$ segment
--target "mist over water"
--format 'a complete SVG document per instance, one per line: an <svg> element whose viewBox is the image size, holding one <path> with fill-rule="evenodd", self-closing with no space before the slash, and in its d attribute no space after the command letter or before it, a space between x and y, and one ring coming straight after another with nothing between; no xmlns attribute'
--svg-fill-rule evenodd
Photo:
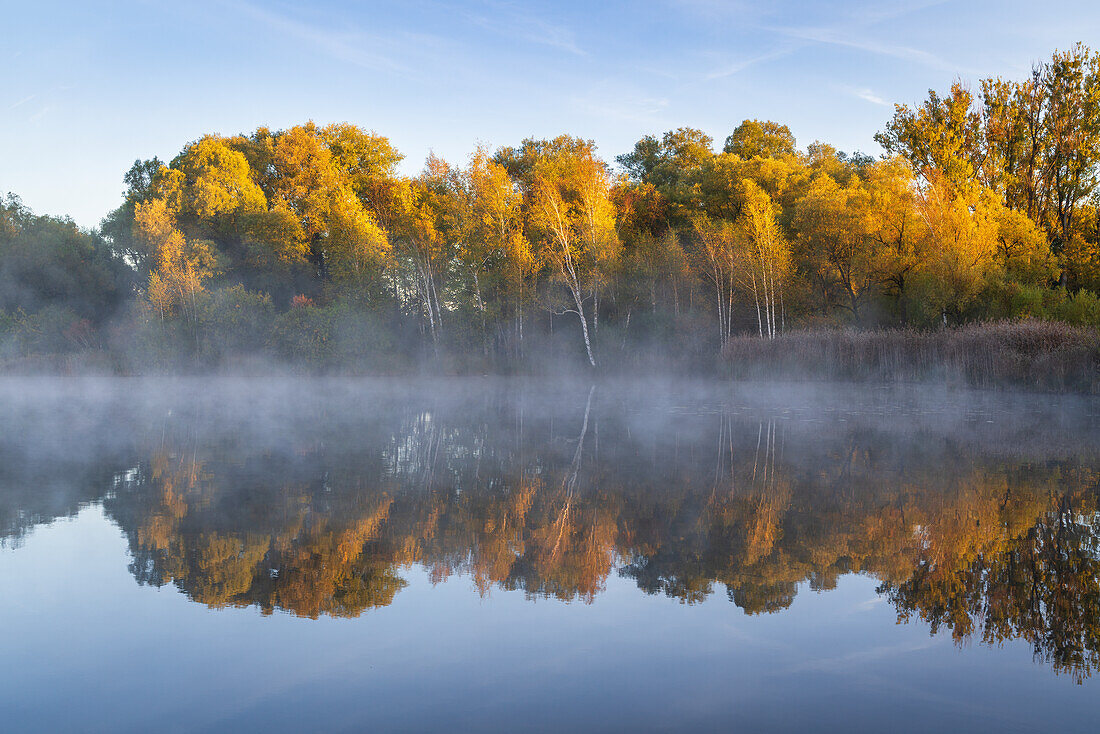
<svg viewBox="0 0 1100 734"><path fill-rule="evenodd" d="M1090 676L1100 663L1100 398L891 386L647 380L208 378L80 378L0 379L0 596L23 601L0 612L1 654L19 663L0 675L0 705L24 731L65 729L76 709L51 711L50 702L66 696L97 712L128 712L115 722L81 728L141 731L167 710L180 730L396 729L506 730L720 728L734 716L772 728L928 730L945 711L974 730L1019 726L1084 732L1099 713ZM92 694L84 665L110 670L118 686ZM54 670L48 661L64 649L72 665ZM153 659L177 672L150 676ZM578 702L567 712L552 704L563 698ZM605 696L583 696L599 680Z"/></svg>

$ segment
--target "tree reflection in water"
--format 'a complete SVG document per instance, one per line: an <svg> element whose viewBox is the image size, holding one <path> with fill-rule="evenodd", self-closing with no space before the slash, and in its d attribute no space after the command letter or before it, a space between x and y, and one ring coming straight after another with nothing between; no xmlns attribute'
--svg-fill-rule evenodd
<svg viewBox="0 0 1100 734"><path fill-rule="evenodd" d="M1033 415L994 426L962 410L952 419L914 409L892 412L778 409L764 405L738 407L736 398L632 401L620 385L553 394L479 390L450 397L404 391L374 391L368 401L327 401L310 413L306 397L289 401L284 417L301 416L277 430L245 430L211 406L174 413L138 408L116 427L111 445L73 451L57 477L40 476L45 461L7 461L0 470L0 522L10 541L32 525L98 500L129 539L132 573L140 584L176 586L192 600L214 607L250 606L308 617L352 617L390 603L403 587L402 568L417 563L438 582L456 574L471 578L482 595L498 589L521 590L531 596L592 603L613 572L633 580L642 591L696 603L721 590L747 614L780 612L791 605L801 585L826 591L845 573L870 574L903 620L922 619L935 632L947 628L959 643L975 639L991 644L1019 638L1031 644L1038 659L1081 680L1100 664L1100 515L1097 511L1099 455L1080 425L1044 424ZM45 504L25 488L31 481L62 487ZM15 459L27 450L8 439L0 448L3 458Z"/></svg>

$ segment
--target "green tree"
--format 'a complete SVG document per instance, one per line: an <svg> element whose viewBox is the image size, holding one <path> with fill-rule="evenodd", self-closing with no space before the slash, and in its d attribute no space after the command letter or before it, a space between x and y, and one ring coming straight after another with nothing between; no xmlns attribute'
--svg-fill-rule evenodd
<svg viewBox="0 0 1100 734"><path fill-rule="evenodd" d="M722 151L746 159L757 157L772 158L795 155L796 149L796 141L790 129L785 125L771 121L753 120L745 120L727 137Z"/></svg>

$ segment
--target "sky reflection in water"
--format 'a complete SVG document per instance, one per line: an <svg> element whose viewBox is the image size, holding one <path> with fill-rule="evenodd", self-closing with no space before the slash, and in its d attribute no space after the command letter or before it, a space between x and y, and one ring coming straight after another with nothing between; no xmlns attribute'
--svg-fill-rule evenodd
<svg viewBox="0 0 1100 734"><path fill-rule="evenodd" d="M1100 711L1090 675L1100 662L1100 523L1097 519L1100 404L1091 400L900 389L610 382L537 385L520 381L222 381L9 381L0 386L0 600L0 711L16 730L497 730L912 730L1088 731Z"/></svg>

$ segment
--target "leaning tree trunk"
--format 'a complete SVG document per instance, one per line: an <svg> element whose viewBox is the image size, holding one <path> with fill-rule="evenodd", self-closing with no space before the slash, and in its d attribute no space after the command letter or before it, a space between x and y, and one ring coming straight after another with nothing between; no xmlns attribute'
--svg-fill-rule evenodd
<svg viewBox="0 0 1100 734"><path fill-rule="evenodd" d="M595 368L596 364L590 338L587 321L583 307L583 301L578 286L571 284L570 289L574 298L576 306L576 312L579 318L582 328L583 337L585 345L587 357L591 367Z"/></svg>

